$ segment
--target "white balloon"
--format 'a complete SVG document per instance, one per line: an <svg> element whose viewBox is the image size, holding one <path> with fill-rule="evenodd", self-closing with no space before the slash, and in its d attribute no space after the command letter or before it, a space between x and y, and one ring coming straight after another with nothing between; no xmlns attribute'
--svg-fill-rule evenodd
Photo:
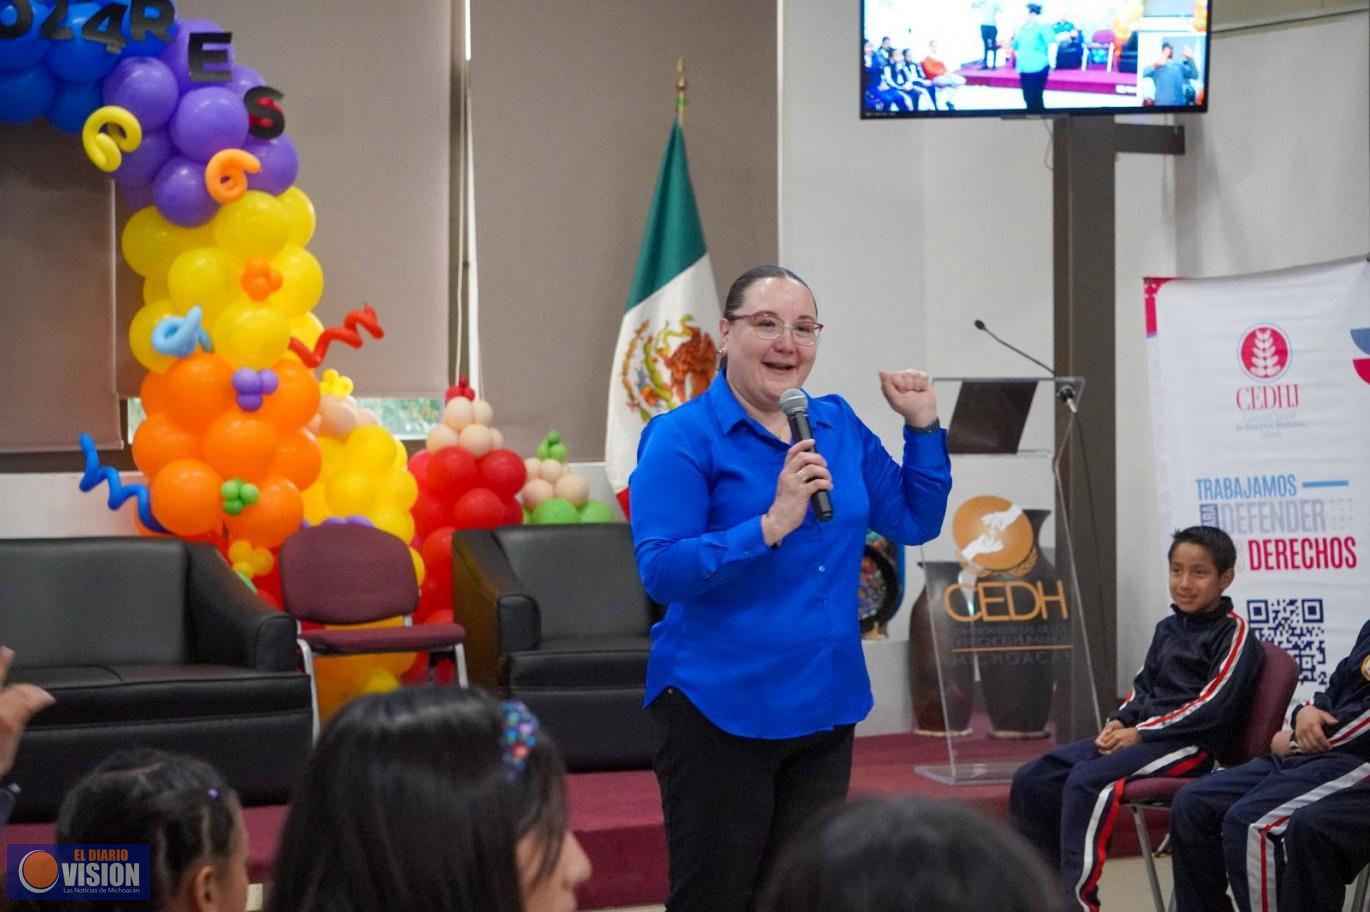
<svg viewBox="0 0 1370 912"><path fill-rule="evenodd" d="M460 445L478 459L489 453L493 446L493 438L489 428L480 424L469 424L459 432Z"/></svg>
<svg viewBox="0 0 1370 912"><path fill-rule="evenodd" d="M583 476L568 471L557 480L554 485L555 496L569 501L578 508L584 505L589 498L589 482Z"/></svg>
<svg viewBox="0 0 1370 912"><path fill-rule="evenodd" d="M534 478L526 483L522 491L522 495L524 506L531 511L536 509L542 503L556 495L552 483L539 478Z"/></svg>
<svg viewBox="0 0 1370 912"><path fill-rule="evenodd" d="M443 420L444 424L456 431L461 431L473 422L473 409L471 401L457 395L444 406Z"/></svg>
<svg viewBox="0 0 1370 912"><path fill-rule="evenodd" d="M566 471L565 463L552 459L544 459L541 464L540 477L550 482L555 483Z"/></svg>
<svg viewBox="0 0 1370 912"><path fill-rule="evenodd" d="M481 399L476 399L472 404L473 418L474 422L488 427L493 424L493 408L488 401Z"/></svg>
<svg viewBox="0 0 1370 912"><path fill-rule="evenodd" d="M439 424L432 428L427 435L426 449L433 452L452 446L460 445L460 438L458 432L444 424Z"/></svg>

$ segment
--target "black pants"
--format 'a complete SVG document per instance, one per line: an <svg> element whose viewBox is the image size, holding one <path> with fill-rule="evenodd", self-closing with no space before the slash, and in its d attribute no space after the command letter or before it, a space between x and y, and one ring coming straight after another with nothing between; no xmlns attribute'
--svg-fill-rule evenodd
<svg viewBox="0 0 1370 912"><path fill-rule="evenodd" d="M670 883L666 912L747 912L752 909L777 852L795 831L821 808L845 799L850 779L854 726L849 725L797 738L775 740L738 737L716 727L680 691L669 687L649 706L659 737L653 765L660 785L669 857Z"/></svg>
<svg viewBox="0 0 1370 912"><path fill-rule="evenodd" d="M982 68L997 66L997 26L981 24L980 28L983 45Z"/></svg>
<svg viewBox="0 0 1370 912"><path fill-rule="evenodd" d="M1019 73L1021 88L1027 111L1045 111L1044 96L1044 91L1050 71L1049 67L1036 72L1023 72Z"/></svg>

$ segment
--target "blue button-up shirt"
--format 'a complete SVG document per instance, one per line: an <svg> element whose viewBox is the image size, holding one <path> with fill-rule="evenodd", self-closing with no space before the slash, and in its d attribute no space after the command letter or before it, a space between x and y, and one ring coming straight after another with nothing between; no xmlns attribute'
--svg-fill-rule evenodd
<svg viewBox="0 0 1370 912"><path fill-rule="evenodd" d="M677 687L719 728L739 736L774 739L800 736L863 720L873 703L861 642L856 601L865 534L868 527L901 544L918 544L939 535L951 482L944 432L915 433L905 428L903 466L894 462L874 435L839 395L810 399L809 414L817 444L833 476L833 519L820 524L811 509L803 524L773 549L764 544L760 519L771 504L789 445L746 414L721 375L703 395L649 422L640 440L637 467L630 480L631 516L638 567L647 593L668 608L665 618L653 627L645 700L648 704L667 686Z"/></svg>

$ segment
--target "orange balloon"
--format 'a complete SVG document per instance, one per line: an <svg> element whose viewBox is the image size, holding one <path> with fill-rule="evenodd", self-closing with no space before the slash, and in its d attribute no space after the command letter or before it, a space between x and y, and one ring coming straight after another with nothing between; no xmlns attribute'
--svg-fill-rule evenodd
<svg viewBox="0 0 1370 912"><path fill-rule="evenodd" d="M151 481L151 502L153 514L166 529L179 536L190 537L216 531L222 523L222 496L220 490L223 478L209 466L197 459L180 459L167 464Z"/></svg>
<svg viewBox="0 0 1370 912"><path fill-rule="evenodd" d="M140 397L145 413L150 415L165 409L165 387L166 374L156 372L149 372L145 376L140 386Z"/></svg>
<svg viewBox="0 0 1370 912"><path fill-rule="evenodd" d="M233 539L248 539L255 547L275 548L300 528L303 520L303 501L299 490L290 480L273 475L259 485L259 498L256 504L247 507L236 517L231 516L226 519Z"/></svg>
<svg viewBox="0 0 1370 912"><path fill-rule="evenodd" d="M314 416L318 409L321 395L317 379L310 370L296 361L281 359L273 367L279 381L278 389L266 397L259 414L282 431L291 431L304 427Z"/></svg>
<svg viewBox="0 0 1370 912"><path fill-rule="evenodd" d="M149 477L154 477L169 463L179 459L198 458L200 451L200 442L197 436L176 425L166 412L158 412L148 416L139 426L135 433L132 448L133 461L139 470Z"/></svg>
<svg viewBox="0 0 1370 912"><path fill-rule="evenodd" d="M255 482L268 477L280 445L280 434L272 424L257 415L233 408L213 420L204 432L203 453L206 462L225 477Z"/></svg>
<svg viewBox="0 0 1370 912"><path fill-rule="evenodd" d="M206 353L199 353L177 361L167 372L163 388L166 408L173 420L182 427L194 433L203 432L215 418L235 405L236 394L232 385L232 368L221 357Z"/></svg>
<svg viewBox="0 0 1370 912"><path fill-rule="evenodd" d="M293 483L302 491L312 485L319 477L322 465L322 456L319 444L314 435L307 430L301 429L289 434L282 435L274 464L270 474L285 477Z"/></svg>

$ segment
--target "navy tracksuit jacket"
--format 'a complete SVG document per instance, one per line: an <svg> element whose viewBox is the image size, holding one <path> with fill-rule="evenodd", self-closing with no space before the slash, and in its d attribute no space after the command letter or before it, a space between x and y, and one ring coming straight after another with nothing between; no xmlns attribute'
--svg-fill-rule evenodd
<svg viewBox="0 0 1370 912"><path fill-rule="evenodd" d="M1232 611L1230 599L1223 598L1215 610L1189 616L1172 606L1172 614L1158 624L1145 661L1127 701L1110 716L1139 731L1142 743L1103 755L1096 750L1093 737L1065 745L1021 767L1015 775L1010 795L1010 822L1057 865L1078 909L1098 910L1098 882L1128 779L1150 776L1194 776L1207 771L1238 725L1265 654L1244 619Z"/></svg>
<svg viewBox="0 0 1370 912"><path fill-rule="evenodd" d="M1370 862L1370 621L1363 626L1351 654L1338 664L1324 692L1317 693L1311 704L1339 720L1325 729L1332 750L1319 754L1294 753L1284 758L1269 756L1208 776L1182 789L1174 802L1171 821L1177 908L1180 912L1227 912L1232 908L1225 892L1229 882L1239 910L1329 911L1341 910L1347 883ZM1290 726L1306 706L1291 714Z"/></svg>

